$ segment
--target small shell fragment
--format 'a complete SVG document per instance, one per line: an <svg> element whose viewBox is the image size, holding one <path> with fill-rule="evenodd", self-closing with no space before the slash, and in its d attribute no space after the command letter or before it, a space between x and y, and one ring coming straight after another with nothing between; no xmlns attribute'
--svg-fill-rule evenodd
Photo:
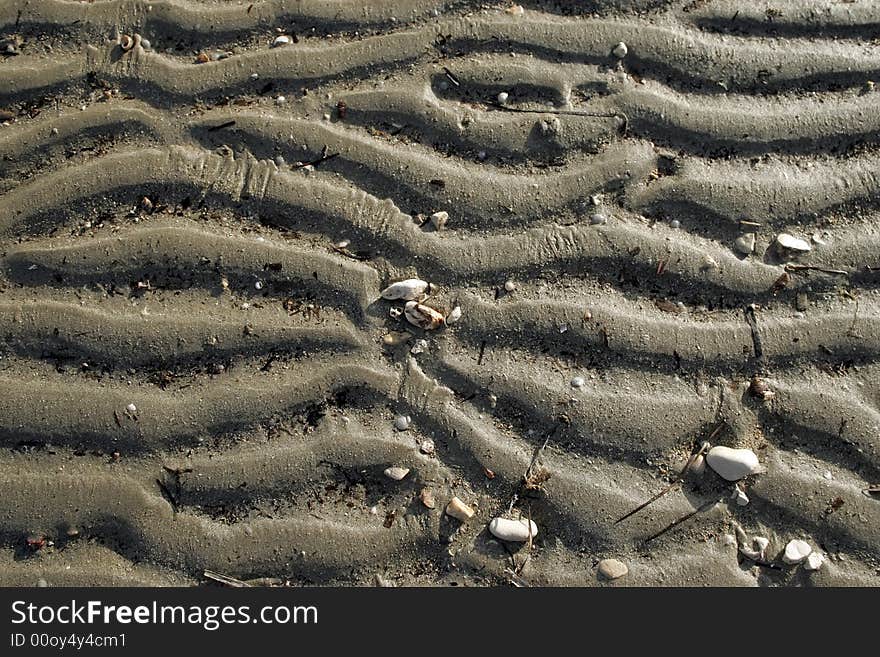
<svg viewBox="0 0 880 657"><path fill-rule="evenodd" d="M394 333L389 333L382 337L383 344L390 346L396 346L405 343L412 337L411 334L402 332L398 332Z"/></svg>
<svg viewBox="0 0 880 657"><path fill-rule="evenodd" d="M537 535L538 531L537 525L531 520L523 518L517 520L501 517L497 517L492 519L489 525L489 530L492 535L502 540L514 542L523 542L529 540L530 536L533 538Z"/></svg>
<svg viewBox="0 0 880 657"><path fill-rule="evenodd" d="M770 387L765 380L756 376L750 381L749 392L754 396L765 401L775 398L775 392Z"/></svg>
<svg viewBox="0 0 880 657"><path fill-rule="evenodd" d="M428 288L428 283L419 279L408 279L391 284L381 292L381 297L387 300L405 300L409 301L417 299L423 295Z"/></svg>
<svg viewBox="0 0 880 657"><path fill-rule="evenodd" d="M434 213L430 217L430 221L435 230L439 231L443 229L446 225L448 221L449 217L448 212L443 211L439 211Z"/></svg>
<svg viewBox="0 0 880 657"><path fill-rule="evenodd" d="M754 252L756 244L756 237L755 233L752 232L746 233L737 238L734 242L734 247L736 251L742 255L749 255Z"/></svg>
<svg viewBox="0 0 880 657"><path fill-rule="evenodd" d="M130 36L126 34L122 34L119 39L119 45L123 51L127 51L131 49L134 45L134 39Z"/></svg>
<svg viewBox="0 0 880 657"><path fill-rule="evenodd" d="M516 290L516 286L515 282L511 280L507 280L504 284L504 288L506 292L511 293L515 291Z"/></svg>
<svg viewBox="0 0 880 657"><path fill-rule="evenodd" d="M435 453L436 449L435 445L433 441L429 439L424 439L420 444L420 451L427 455L431 455Z"/></svg>
<svg viewBox="0 0 880 657"><path fill-rule="evenodd" d="M420 491L419 498L424 507L430 509L434 509L436 505L435 499L432 491L428 488L424 488Z"/></svg>
<svg viewBox="0 0 880 657"><path fill-rule="evenodd" d="M456 323L460 319L462 315L462 311L460 306L455 306L451 312L446 316L445 323L448 325Z"/></svg>
<svg viewBox="0 0 880 657"><path fill-rule="evenodd" d="M570 382L571 387L576 388L582 388L585 384L585 379L579 376L573 378Z"/></svg>
<svg viewBox="0 0 880 657"><path fill-rule="evenodd" d="M596 213L590 216L590 225L605 225L607 222L607 216L600 213Z"/></svg>
<svg viewBox="0 0 880 657"><path fill-rule="evenodd" d="M705 471L705 459L702 454L698 454L691 463L690 468L690 472L697 476L701 476Z"/></svg>
<svg viewBox="0 0 880 657"><path fill-rule="evenodd" d="M466 522L472 518L475 513L473 509L467 505L457 497L453 497L448 504L445 510L446 514L463 522Z"/></svg>
<svg viewBox="0 0 880 657"><path fill-rule="evenodd" d="M137 412L137 408L135 404L134 403L130 403L126 406L126 410L131 413L133 413Z"/></svg>
<svg viewBox="0 0 880 657"><path fill-rule="evenodd" d="M400 415L395 417L393 424L395 428L399 431L406 431L410 425L411 421L410 416Z"/></svg>
<svg viewBox="0 0 880 657"><path fill-rule="evenodd" d="M812 248L808 241L798 238L786 233L780 233L776 239L776 243L781 247L793 251L805 253L811 251Z"/></svg>
<svg viewBox="0 0 880 657"><path fill-rule="evenodd" d="M735 485L733 494L731 497L731 499L735 500L738 506L745 506L749 504L749 499L745 492L738 486Z"/></svg>
<svg viewBox="0 0 880 657"><path fill-rule="evenodd" d="M275 38L272 43L272 47L277 47L289 45L291 42L291 37L284 35L280 35Z"/></svg>
<svg viewBox="0 0 880 657"><path fill-rule="evenodd" d="M445 320L442 314L436 310L427 306L414 301L409 301L405 307L404 313L407 320L410 323L425 330L434 330L444 325Z"/></svg>
<svg viewBox="0 0 880 657"><path fill-rule="evenodd" d="M706 455L706 462L715 472L728 481L737 481L745 477L762 471L757 455L749 449L736 449L723 446L717 446L710 449Z"/></svg>
<svg viewBox="0 0 880 657"><path fill-rule="evenodd" d="M753 537L752 542L753 548L746 545L741 545L739 551L748 558L754 561L766 561L766 551L769 545L769 540L764 537Z"/></svg>
<svg viewBox="0 0 880 657"><path fill-rule="evenodd" d="M616 44L612 50L612 54L616 57L620 59L624 58L628 53L628 47L624 42L620 42Z"/></svg>
<svg viewBox="0 0 880 657"><path fill-rule="evenodd" d="M794 565L802 562L814 551L808 542L798 539L793 539L786 545L783 556L783 561L787 564Z"/></svg>
<svg viewBox="0 0 880 657"><path fill-rule="evenodd" d="M396 481L399 481L403 479L410 473L410 469L408 468L399 467L395 466L384 469L384 474L389 478Z"/></svg>
<svg viewBox="0 0 880 657"><path fill-rule="evenodd" d="M497 99L498 103L503 104L507 102L509 98L509 94L506 92L501 92L497 95Z"/></svg>
<svg viewBox="0 0 880 657"><path fill-rule="evenodd" d="M804 564L804 569L810 571L815 571L821 568L825 561L825 556L819 552L813 551L808 556Z"/></svg>
<svg viewBox="0 0 880 657"><path fill-rule="evenodd" d="M615 580L625 576L628 572L628 567L622 562L616 559L608 558L600 561L597 568L598 575L607 580Z"/></svg>

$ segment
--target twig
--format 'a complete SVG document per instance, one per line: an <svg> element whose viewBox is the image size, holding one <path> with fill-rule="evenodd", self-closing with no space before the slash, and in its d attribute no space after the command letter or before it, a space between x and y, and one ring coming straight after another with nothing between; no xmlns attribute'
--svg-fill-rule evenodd
<svg viewBox="0 0 880 657"><path fill-rule="evenodd" d="M795 271L812 270L830 274L848 276L849 272L843 270L827 268L816 266L789 263L785 265L785 271Z"/></svg>
<svg viewBox="0 0 880 657"><path fill-rule="evenodd" d="M337 152L332 154L328 153L328 148L325 144L322 149L322 153L320 157L312 161L299 163L292 166L291 168L295 170L307 166L315 166L321 163L332 159L338 156L341 153Z"/></svg>
<svg viewBox="0 0 880 657"><path fill-rule="evenodd" d="M518 588L523 587L530 587L530 584L516 573L516 572L508 568L504 572L509 578L511 584Z"/></svg>
<svg viewBox="0 0 880 657"><path fill-rule="evenodd" d="M460 86L460 82L452 73L447 67L443 67L444 72L446 77L456 86Z"/></svg>
<svg viewBox="0 0 880 657"><path fill-rule="evenodd" d="M704 504L695 510L674 521L661 530L645 540L645 545L666 533L678 525L685 521L717 504L718 500L713 500Z"/></svg>
<svg viewBox="0 0 880 657"><path fill-rule="evenodd" d="M225 575L208 570L204 570L203 576L208 579L232 587L238 588L251 587L251 584L241 580Z"/></svg>

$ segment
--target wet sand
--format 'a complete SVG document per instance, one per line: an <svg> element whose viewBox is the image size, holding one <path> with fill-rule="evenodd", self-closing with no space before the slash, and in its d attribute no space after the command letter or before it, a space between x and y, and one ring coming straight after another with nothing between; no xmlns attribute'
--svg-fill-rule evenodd
<svg viewBox="0 0 880 657"><path fill-rule="evenodd" d="M735 2L638 1L481 3L426 0L201 2L194 0L21 0L0 9L0 585L202 585L207 571L264 585L807 586L880 584L880 498L868 490L880 481L880 213L880 111L873 82L880 77L880 11L867 2L825 3L812 12L793 0L769 0L758 9ZM622 523L617 519L669 486L695 450L706 441L756 452L765 471L738 482L749 504L736 503L734 486L706 467ZM427 332L394 315L405 303L380 298L386 285L412 277L432 283L426 305L460 320ZM491 518L521 514L540 529L530 542L499 541L487 530ZM791 539L804 539L827 560L814 572L780 557ZM596 573L606 557L624 562L629 572L611 582ZM454 496L476 512L464 523L443 512ZM778 247L781 232L806 240L808 253ZM754 536L770 539L763 559L747 557ZM401 481L384 474L390 466L410 469ZM449 213L441 230L428 217ZM756 396L755 378L771 393Z"/></svg>

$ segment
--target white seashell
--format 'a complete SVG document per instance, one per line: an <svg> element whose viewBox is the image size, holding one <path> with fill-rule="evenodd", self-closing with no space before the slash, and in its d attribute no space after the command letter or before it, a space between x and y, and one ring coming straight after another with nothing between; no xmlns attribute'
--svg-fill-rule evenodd
<svg viewBox="0 0 880 657"><path fill-rule="evenodd" d="M435 230L439 231L443 229L446 225L448 221L449 216L448 212L443 211L439 211L432 214L430 218L430 221Z"/></svg>
<svg viewBox="0 0 880 657"><path fill-rule="evenodd" d="M691 463L690 470L694 475L701 476L705 471L705 459L702 454L698 454Z"/></svg>
<svg viewBox="0 0 880 657"><path fill-rule="evenodd" d="M410 353L417 355L423 353L427 350L428 346L427 340L422 339L418 339L415 343L411 348Z"/></svg>
<svg viewBox="0 0 880 657"><path fill-rule="evenodd" d="M405 307L404 313L407 320L412 324L425 330L433 330L442 326L445 322L443 315L434 309L414 301L409 301Z"/></svg>
<svg viewBox="0 0 880 657"><path fill-rule="evenodd" d="M504 288L506 292L511 293L515 291L516 289L516 285L514 281L510 280L509 280L504 283Z"/></svg>
<svg viewBox="0 0 880 657"><path fill-rule="evenodd" d="M391 479L398 481L403 480L409 473L411 469L407 468L393 466L388 468L384 470L384 474Z"/></svg>
<svg viewBox="0 0 880 657"><path fill-rule="evenodd" d="M625 57L628 53L628 48L624 42L620 42L611 50L614 56L621 59Z"/></svg>
<svg viewBox="0 0 880 657"><path fill-rule="evenodd" d="M287 45L291 43L291 38L285 35L281 35L276 37L272 43L272 47L278 47Z"/></svg>
<svg viewBox="0 0 880 657"><path fill-rule="evenodd" d="M455 306L451 312L447 316L445 320L446 324L448 325L456 323L462 316L462 311L460 306Z"/></svg>
<svg viewBox="0 0 880 657"><path fill-rule="evenodd" d="M503 104L507 102L509 98L509 94L506 92L500 92L497 97L497 99L498 103Z"/></svg>
<svg viewBox="0 0 880 657"><path fill-rule="evenodd" d="M127 412L134 413L138 410L137 409L136 405L133 403L129 403L126 408Z"/></svg>
<svg viewBox="0 0 880 657"><path fill-rule="evenodd" d="M822 553L814 551L809 554L804 565L804 569L810 571L815 571L821 568L825 561L825 557Z"/></svg>
<svg viewBox="0 0 880 657"><path fill-rule="evenodd" d="M735 449L723 446L715 446L706 455L706 462L715 472L728 481L737 481L745 477L762 471L757 455L749 449Z"/></svg>
<svg viewBox="0 0 880 657"><path fill-rule="evenodd" d="M749 504L749 499L746 494L739 486L735 486L733 495L730 498L735 500L738 506L745 506Z"/></svg>
<svg viewBox="0 0 880 657"><path fill-rule="evenodd" d="M417 299L424 294L428 287L428 283L419 279L408 279L391 284L381 292L381 297L388 300L406 300L408 301Z"/></svg>
<svg viewBox="0 0 880 657"><path fill-rule="evenodd" d="M496 537L502 540L516 542L521 542L529 540L530 534L533 539L537 534L539 530L533 521L524 518L516 520L499 517L495 517L489 524L489 531Z"/></svg>
<svg viewBox="0 0 880 657"><path fill-rule="evenodd" d="M616 559L608 558L600 561L597 569L600 576L608 580L614 580L624 576L628 573L628 567L622 562Z"/></svg>
<svg viewBox="0 0 880 657"><path fill-rule="evenodd" d="M776 239L777 244L783 248L793 251L802 252L809 252L812 248L810 244L805 240L798 238L786 233L780 233Z"/></svg>
<svg viewBox="0 0 880 657"><path fill-rule="evenodd" d="M749 232L751 233L746 233L739 237L734 242L734 247L737 252L743 255L749 255L754 252L756 244L756 234Z"/></svg>
<svg viewBox="0 0 880 657"><path fill-rule="evenodd" d="M425 454L430 455L435 453L435 445L433 441L429 439L424 439L420 444L420 451Z"/></svg>
<svg viewBox="0 0 880 657"><path fill-rule="evenodd" d="M474 510L463 502L457 497L453 497L448 504L446 508L446 514L463 522L466 522L474 516Z"/></svg>
<svg viewBox="0 0 880 657"><path fill-rule="evenodd" d="M787 564L798 564L804 561L812 552L812 547L805 541L798 539L793 539L786 545L783 556L783 561Z"/></svg>
<svg viewBox="0 0 880 657"><path fill-rule="evenodd" d="M574 378L570 381L570 385L574 388L582 388L585 384L585 379L579 376Z"/></svg>
<svg viewBox="0 0 880 657"><path fill-rule="evenodd" d="M770 543L768 539L764 537L754 537L753 540L754 549L744 545L739 548L741 553L747 557L755 561L766 561L766 551Z"/></svg>
<svg viewBox="0 0 880 657"><path fill-rule="evenodd" d="M411 422L411 418L408 416L400 415L395 418L393 423L395 428L399 431L403 431L407 430Z"/></svg>

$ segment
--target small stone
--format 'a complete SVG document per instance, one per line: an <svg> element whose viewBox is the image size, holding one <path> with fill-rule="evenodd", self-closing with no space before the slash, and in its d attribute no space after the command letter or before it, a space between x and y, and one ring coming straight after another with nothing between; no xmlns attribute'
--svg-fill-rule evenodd
<svg viewBox="0 0 880 657"><path fill-rule="evenodd" d="M285 35L281 35L276 37L272 43L272 47L279 47L289 45L291 42L291 38Z"/></svg>
<svg viewBox="0 0 880 657"><path fill-rule="evenodd" d="M489 530L492 535L502 540L514 542L523 542L529 540L530 536L533 538L537 536L538 530L537 526L533 521L523 518L517 520L499 517L492 519L489 525Z"/></svg>
<svg viewBox="0 0 880 657"><path fill-rule="evenodd" d="M616 57L620 59L624 58L628 53L628 48L624 42L619 42L612 50L612 54Z"/></svg>
<svg viewBox="0 0 880 657"><path fill-rule="evenodd" d="M749 499L746 494L739 486L734 486L734 492L731 498L735 500L738 506L745 506L749 504Z"/></svg>
<svg viewBox="0 0 880 657"><path fill-rule="evenodd" d="M670 227L673 229L679 229L681 224L679 220L675 219L670 222Z"/></svg>
<svg viewBox="0 0 880 657"><path fill-rule="evenodd" d="M804 569L810 571L816 571L821 568L825 561L825 557L822 553L814 551L809 554L804 565Z"/></svg>
<svg viewBox="0 0 880 657"><path fill-rule="evenodd" d="M783 561L787 564L793 565L803 562L812 552L812 547L805 541L798 539L793 539L786 545L783 556Z"/></svg>
<svg viewBox="0 0 880 657"><path fill-rule="evenodd" d="M808 241L798 238L786 233L781 233L776 237L776 242L781 248L793 251L804 253L811 251L812 248Z"/></svg>
<svg viewBox="0 0 880 657"><path fill-rule="evenodd" d="M49 585L46 579L40 578L37 582L37 586L41 588L44 588L49 586Z"/></svg>
<svg viewBox="0 0 880 657"><path fill-rule="evenodd" d="M392 332L394 333L389 333L383 336L382 340L384 345L391 346L397 346L406 342L412 337L410 333L400 332Z"/></svg>
<svg viewBox="0 0 880 657"><path fill-rule="evenodd" d="M395 428L399 431L406 431L410 425L411 421L410 416L400 415L395 417L393 424Z"/></svg>
<svg viewBox="0 0 880 657"><path fill-rule="evenodd" d="M797 293L795 301L795 306L797 310L802 312L807 310L809 304L808 301L808 297L806 292L801 291Z"/></svg>
<svg viewBox="0 0 880 657"><path fill-rule="evenodd" d="M462 311L460 306L455 306L451 312L447 315L446 320L446 324L448 325L456 323L460 319L462 315Z"/></svg>
<svg viewBox="0 0 880 657"><path fill-rule="evenodd" d="M504 10L510 15L519 16L524 14L524 8L520 5L513 5Z"/></svg>
<svg viewBox="0 0 880 657"><path fill-rule="evenodd" d="M734 242L734 247L737 252L743 255L749 255L753 253L756 245L756 237L755 233L746 233L738 237Z"/></svg>
<svg viewBox="0 0 880 657"><path fill-rule="evenodd" d="M430 455L435 454L435 445L433 441L429 439L424 439L420 444L420 450L423 454Z"/></svg>
<svg viewBox="0 0 880 657"><path fill-rule="evenodd" d="M286 102L286 97L282 95L278 95L275 100L276 104L281 105L285 104Z"/></svg>
<svg viewBox="0 0 880 657"><path fill-rule="evenodd" d="M506 92L501 92L497 95L497 99L498 103L503 104L507 102L509 98L509 94Z"/></svg>
<svg viewBox="0 0 880 657"><path fill-rule="evenodd" d="M582 388L585 384L585 379L579 376L573 378L570 383L571 387L576 388Z"/></svg>
<svg viewBox="0 0 880 657"><path fill-rule="evenodd" d="M615 580L625 576L628 572L628 567L622 562L616 559L608 558L600 561L597 569L599 576L607 580Z"/></svg>
<svg viewBox="0 0 880 657"><path fill-rule="evenodd" d="M475 514L474 510L457 497L453 497L448 504L445 511L447 515L457 519L462 522L466 522L472 518Z"/></svg>
<svg viewBox="0 0 880 657"><path fill-rule="evenodd" d="M439 211L434 213L430 217L430 221L435 230L439 231L443 229L446 225L448 221L449 217L448 212L444 211Z"/></svg>
<svg viewBox="0 0 880 657"><path fill-rule="evenodd" d="M423 488L420 492L419 497L420 500L423 505L424 506L429 509L434 509L436 505L436 502L433 494L431 490L427 488Z"/></svg>
<svg viewBox="0 0 880 657"><path fill-rule="evenodd" d="M607 222L607 216L603 214L597 213L590 216L590 225L605 225Z"/></svg>
<svg viewBox="0 0 880 657"><path fill-rule="evenodd" d="M403 479L409 474L410 470L409 468L398 467L394 466L395 467L390 467L384 470L384 474L389 478L396 481L399 481Z"/></svg>
<svg viewBox="0 0 880 657"><path fill-rule="evenodd" d="M131 413L133 413L137 412L137 408L135 404L134 403L130 403L126 406L126 410Z"/></svg>
<svg viewBox="0 0 880 657"><path fill-rule="evenodd" d="M261 290L263 289L263 285L262 281L257 280L254 284L255 289L257 290Z"/></svg>
<svg viewBox="0 0 880 657"><path fill-rule="evenodd" d="M410 351L414 355L418 355L425 352L427 350L428 346L427 340L419 339L414 344Z"/></svg>
<svg viewBox="0 0 880 657"><path fill-rule="evenodd" d="M761 471L761 467L756 454L748 449L735 449L723 446L716 446L709 450L706 456L706 462L715 472L728 481L737 481L747 476Z"/></svg>
<svg viewBox="0 0 880 657"><path fill-rule="evenodd" d="M509 280L504 283L504 288L506 292L511 293L515 291L516 289L516 285L513 280Z"/></svg>

